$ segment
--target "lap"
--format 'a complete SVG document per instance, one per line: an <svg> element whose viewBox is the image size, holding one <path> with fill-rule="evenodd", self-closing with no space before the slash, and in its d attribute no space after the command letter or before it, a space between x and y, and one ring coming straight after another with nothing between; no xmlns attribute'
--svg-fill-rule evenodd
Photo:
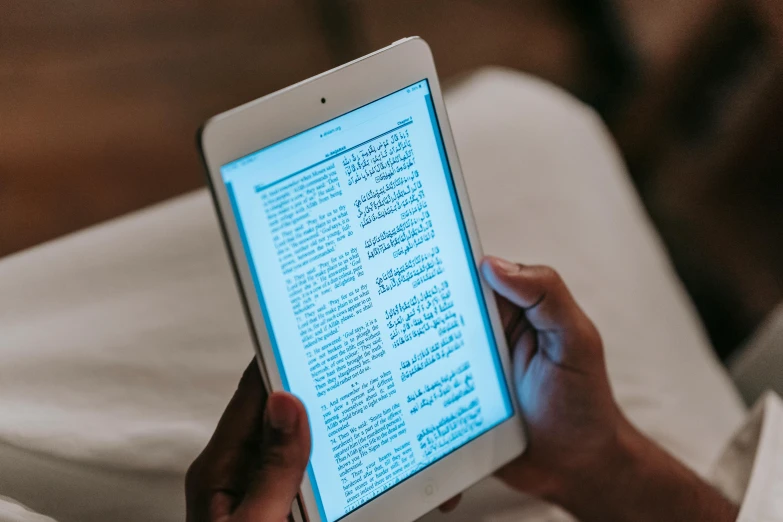
<svg viewBox="0 0 783 522"><path fill-rule="evenodd" d="M0 261L0 288L11 308L0 313L0 366L8 369L0 383L0 460L13 461L17 476L0 476L0 492L12 489L19 500L43 512L68 520L103 520L110 511L114 520L182 520L182 473L206 441L253 351L208 195L203 190ZM560 271L604 336L612 385L622 407L638 426L703 474L744 413L728 378L713 356L693 310L636 195L608 134L591 111L551 86L517 73L492 70L475 75L448 93L447 104L484 250L524 262L553 264ZM487 482L479 486L459 513L498 518L543 510ZM60 486L72 496L90 495L91 510L54 493ZM164 510L149 498L167 499L173 508Z"/></svg>

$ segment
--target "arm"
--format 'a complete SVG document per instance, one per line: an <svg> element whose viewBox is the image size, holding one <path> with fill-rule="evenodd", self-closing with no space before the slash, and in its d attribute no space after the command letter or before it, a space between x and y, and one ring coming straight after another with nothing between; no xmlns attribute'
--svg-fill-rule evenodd
<svg viewBox="0 0 783 522"><path fill-rule="evenodd" d="M529 446L525 454L501 470L498 476L515 489L538 496L564 507L584 522L647 521L734 522L738 509L714 489L635 429L620 411L612 395L605 366L602 342L594 325L579 307L561 279L553 270L543 267L526 267L489 257L481 266L484 276L497 293L505 330L513 355L516 390L529 433Z"/></svg>
<svg viewBox="0 0 783 522"><path fill-rule="evenodd" d="M651 522L668 521L697 522L701 521L722 522L734 522L738 515L738 508L725 499L719 492L627 423L621 430L617 440L604 456L605 460L595 464L593 468L580 469L547 495L549 501L560 505L576 515L582 522L601 521Z"/></svg>

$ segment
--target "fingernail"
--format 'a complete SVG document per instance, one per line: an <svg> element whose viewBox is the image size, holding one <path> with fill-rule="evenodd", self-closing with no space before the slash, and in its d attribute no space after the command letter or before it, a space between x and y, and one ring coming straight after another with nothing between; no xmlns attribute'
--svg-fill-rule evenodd
<svg viewBox="0 0 783 522"><path fill-rule="evenodd" d="M275 393L269 397L267 404L267 414L269 422L272 428L283 433L291 433L295 430L297 422L298 410L296 405L292 396L284 393Z"/></svg>
<svg viewBox="0 0 783 522"><path fill-rule="evenodd" d="M501 258L492 257L491 261L494 267L510 275L518 273L520 270L520 265Z"/></svg>

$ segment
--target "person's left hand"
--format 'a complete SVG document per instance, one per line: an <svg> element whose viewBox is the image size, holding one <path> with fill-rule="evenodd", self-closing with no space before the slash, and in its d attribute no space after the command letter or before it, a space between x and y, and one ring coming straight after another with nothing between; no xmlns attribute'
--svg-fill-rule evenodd
<svg viewBox="0 0 783 522"><path fill-rule="evenodd" d="M282 522L288 519L292 504L298 492L309 459L311 443L306 411L300 401L288 393L275 393L267 397L256 362L252 361L246 370L209 443L191 465L186 476L187 522Z"/></svg>

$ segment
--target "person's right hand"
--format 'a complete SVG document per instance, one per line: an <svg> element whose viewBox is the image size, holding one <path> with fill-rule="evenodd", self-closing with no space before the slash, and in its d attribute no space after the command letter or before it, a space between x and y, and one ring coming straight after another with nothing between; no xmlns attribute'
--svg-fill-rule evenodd
<svg viewBox="0 0 783 522"><path fill-rule="evenodd" d="M501 316L513 361L513 375L517 395L528 432L528 451L501 470L497 475L514 488L544 498L557 499L559 491L572 488L566 482L587 480L594 469L607 462L628 426L612 396L605 365L601 338L594 325L577 304L559 275L549 267L526 267L497 258L487 257L481 266L484 277L497 294Z"/></svg>
<svg viewBox="0 0 783 522"><path fill-rule="evenodd" d="M608 378L601 339L595 326L577 304L559 275L549 267L524 266L489 256L481 265L484 277L497 294L502 321L512 354L515 390L528 433L528 446L524 454L500 470L497 475L513 488L549 500L569 510L583 522L640 521L691 521L729 522L736 519L737 509L710 486L635 429L622 413L613 397Z"/></svg>

